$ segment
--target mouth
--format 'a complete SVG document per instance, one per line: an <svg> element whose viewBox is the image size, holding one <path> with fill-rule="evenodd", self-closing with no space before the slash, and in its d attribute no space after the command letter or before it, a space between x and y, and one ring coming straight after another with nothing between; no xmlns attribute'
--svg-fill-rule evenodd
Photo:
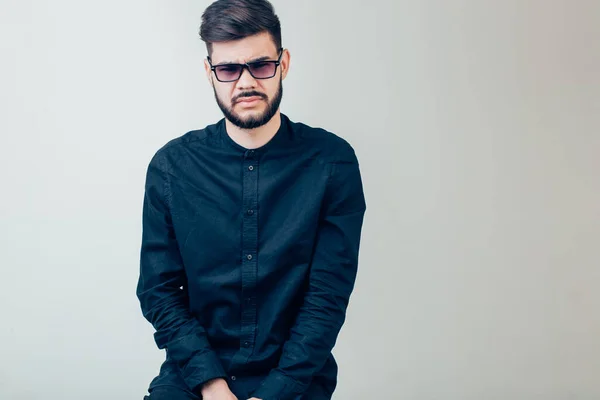
<svg viewBox="0 0 600 400"><path fill-rule="evenodd" d="M254 96L250 97L243 97L236 102L244 105L251 105L256 103L260 100L262 100L262 98L258 96Z"/></svg>

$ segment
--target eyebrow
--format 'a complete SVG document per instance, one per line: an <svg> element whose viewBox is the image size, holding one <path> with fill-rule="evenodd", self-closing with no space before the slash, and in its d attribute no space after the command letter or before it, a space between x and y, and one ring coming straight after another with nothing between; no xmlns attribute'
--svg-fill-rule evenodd
<svg viewBox="0 0 600 400"><path fill-rule="evenodd" d="M263 56L256 58L246 62L248 63L257 62L268 60L272 59L271 58L270 56ZM216 66L230 64L241 64L239 63L238 63L230 61L225 61L213 65Z"/></svg>

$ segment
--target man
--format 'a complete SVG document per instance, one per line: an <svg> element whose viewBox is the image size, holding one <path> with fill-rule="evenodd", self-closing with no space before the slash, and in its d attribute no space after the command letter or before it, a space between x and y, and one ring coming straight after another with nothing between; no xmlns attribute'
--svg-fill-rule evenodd
<svg viewBox="0 0 600 400"><path fill-rule="evenodd" d="M360 237L366 207L357 158L351 146L335 134L293 122L279 111L283 81L289 71L290 53L281 46L280 21L267 0L218 0L208 7L202 17L200 35L207 46L206 73L225 119L172 140L156 152L148 166L145 187L140 272L137 294L144 315L156 330L155 341L160 349L166 349L166 359L149 389L149 400L203 399L208 400L254 399L271 400L330 399L337 383L337 364L331 352L342 325L356 276Z"/></svg>

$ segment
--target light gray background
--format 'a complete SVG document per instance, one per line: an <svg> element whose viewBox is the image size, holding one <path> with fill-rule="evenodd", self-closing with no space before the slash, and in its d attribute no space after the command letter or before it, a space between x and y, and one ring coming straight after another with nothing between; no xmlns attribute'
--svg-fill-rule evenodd
<svg viewBox="0 0 600 400"><path fill-rule="evenodd" d="M347 319L334 352L341 365L336 399L487 400L600 399L600 2L580 0L450 0L374 1L274 0L283 28L284 45L292 52L291 72L286 80L282 110L294 120L329 129L347 139L356 149L362 169L368 206L363 233L359 276ZM0 309L0 399L139 399L164 358L153 342L151 326L143 319L134 293L138 271L144 173L151 155L168 140L221 119L201 65L206 50L196 34L207 0L2 1L0 16Z"/></svg>

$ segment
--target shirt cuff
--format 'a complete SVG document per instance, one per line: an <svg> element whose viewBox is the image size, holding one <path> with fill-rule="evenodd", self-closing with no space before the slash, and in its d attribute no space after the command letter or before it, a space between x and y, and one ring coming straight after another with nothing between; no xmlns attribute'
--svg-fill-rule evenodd
<svg viewBox="0 0 600 400"><path fill-rule="evenodd" d="M290 377L285 375L277 370L272 370L257 389L250 396L265 400L294 400L305 391L308 385L300 383Z"/></svg>
<svg viewBox="0 0 600 400"><path fill-rule="evenodd" d="M219 378L226 378L227 376L218 357L213 351L210 351L198 356L193 357L182 371L183 378L187 385L191 388L193 392L200 392L202 385L212 379Z"/></svg>

